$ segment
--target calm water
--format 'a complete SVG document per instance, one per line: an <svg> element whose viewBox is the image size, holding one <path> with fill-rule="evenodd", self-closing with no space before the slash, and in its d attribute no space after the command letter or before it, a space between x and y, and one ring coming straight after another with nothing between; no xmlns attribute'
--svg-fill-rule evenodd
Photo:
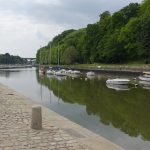
<svg viewBox="0 0 150 150"><path fill-rule="evenodd" d="M64 116L77 123L83 126L123 147L128 150L150 150L150 90L145 89L141 86L136 87L134 86L125 87L127 86L115 87L110 86L105 83L107 78L115 76L117 75L105 74L97 74L95 78L89 79L83 76L79 78L69 78L71 77L63 78L57 78L54 76L39 76L35 68L30 68L28 69L1 70L0 71L0 83L7 85L29 97L47 107ZM132 79L136 76L127 76Z"/></svg>

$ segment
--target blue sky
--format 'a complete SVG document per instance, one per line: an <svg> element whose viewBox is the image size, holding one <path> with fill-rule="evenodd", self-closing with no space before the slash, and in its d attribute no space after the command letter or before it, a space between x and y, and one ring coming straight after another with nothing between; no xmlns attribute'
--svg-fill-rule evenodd
<svg viewBox="0 0 150 150"><path fill-rule="evenodd" d="M8 52L14 55L18 55L22 57L35 57L37 49L41 46L45 45L55 36L65 30L73 28L76 29L86 27L87 24L97 22L99 18L99 14L107 10L112 13L118 10L132 2L136 2L141 3L142 0L0 0L0 54Z"/></svg>

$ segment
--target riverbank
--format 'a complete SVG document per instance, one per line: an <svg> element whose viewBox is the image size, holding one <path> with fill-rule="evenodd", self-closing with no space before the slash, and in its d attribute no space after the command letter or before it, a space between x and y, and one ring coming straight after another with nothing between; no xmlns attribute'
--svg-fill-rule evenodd
<svg viewBox="0 0 150 150"><path fill-rule="evenodd" d="M34 67L32 65L28 65L18 64L13 64L15 65L9 64L11 65L0 65L0 69L10 69L23 68L27 68Z"/></svg>
<svg viewBox="0 0 150 150"><path fill-rule="evenodd" d="M82 71L87 71L85 72L90 71L106 73L116 73L131 74L135 74L139 75L143 73L142 72L146 71L150 71L150 64L127 64L129 65L125 64L124 65L116 64L118 65L106 64L79 64L75 65L60 65L59 68L70 69L74 70L76 69ZM29 68L34 66L31 65L0 65L0 69L8 69L25 68ZM44 65L42 66L48 68L48 65ZM59 67L56 65L52 65L52 67ZM37 65L36 67L38 67Z"/></svg>
<svg viewBox="0 0 150 150"><path fill-rule="evenodd" d="M115 64L117 65L113 64L78 64L76 65L59 65L61 66L54 65L50 65L53 67L57 67L65 69L79 70L82 71L92 71L102 73L100 72L105 73L115 73L130 74L134 74L139 75L143 73L145 71L150 71L150 64ZM44 67L48 68L48 65L44 65Z"/></svg>
<svg viewBox="0 0 150 150"><path fill-rule="evenodd" d="M77 64L79 65L65 66L64 67L72 69L76 69L86 71L93 71L97 72L110 73L119 73L134 74L140 74L145 71L150 71L150 64L115 64L117 65L113 64Z"/></svg>
<svg viewBox="0 0 150 150"><path fill-rule="evenodd" d="M0 149L8 149L13 150L30 149L43 150L41 149L64 150L88 150L86 149L93 150L123 150L122 148L103 138L80 126L63 117L52 111L42 106L43 114L43 130L34 130L30 129L31 115L31 110L32 106L36 104L32 100L9 88L1 84L0 85L0 125L1 123L0 132Z"/></svg>

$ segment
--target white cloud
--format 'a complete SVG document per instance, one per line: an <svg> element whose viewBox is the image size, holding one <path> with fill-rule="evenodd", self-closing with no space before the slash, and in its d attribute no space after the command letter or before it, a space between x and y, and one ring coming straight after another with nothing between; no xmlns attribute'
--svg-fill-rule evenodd
<svg viewBox="0 0 150 150"><path fill-rule="evenodd" d="M0 53L4 53L8 52L15 55L19 55L23 57L35 57L36 51L40 46L42 46L46 45L48 41L52 39L55 35L63 31L65 29L55 24L50 25L48 24L36 23L31 20L28 20L28 19L18 15L14 15L8 12L4 12L6 13L0 14L0 35L1 33L0 40Z"/></svg>
<svg viewBox="0 0 150 150"><path fill-rule="evenodd" d="M59 0L32 0L32 2L44 5L50 4L55 5L61 5L63 3ZM27 0L29 1L31 0Z"/></svg>

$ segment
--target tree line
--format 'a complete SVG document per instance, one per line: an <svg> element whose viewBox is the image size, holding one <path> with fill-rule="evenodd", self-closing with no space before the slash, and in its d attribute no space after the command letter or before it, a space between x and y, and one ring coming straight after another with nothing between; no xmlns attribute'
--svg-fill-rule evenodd
<svg viewBox="0 0 150 150"><path fill-rule="evenodd" d="M27 63L25 62L27 61L22 58L18 56L14 56L9 54L10 53L5 53L7 54L0 54L0 64L22 64Z"/></svg>
<svg viewBox="0 0 150 150"><path fill-rule="evenodd" d="M64 64L99 63L125 63L133 61L140 61L143 63L150 63L150 0L144 0L141 4L135 3L131 3L127 6L118 11L112 14L108 10L100 14L100 18L97 23L92 24L88 24L86 28L75 30L73 29L65 31L55 37L45 46L41 48L37 51L36 58L38 63L43 64L59 64L57 63Z"/></svg>

